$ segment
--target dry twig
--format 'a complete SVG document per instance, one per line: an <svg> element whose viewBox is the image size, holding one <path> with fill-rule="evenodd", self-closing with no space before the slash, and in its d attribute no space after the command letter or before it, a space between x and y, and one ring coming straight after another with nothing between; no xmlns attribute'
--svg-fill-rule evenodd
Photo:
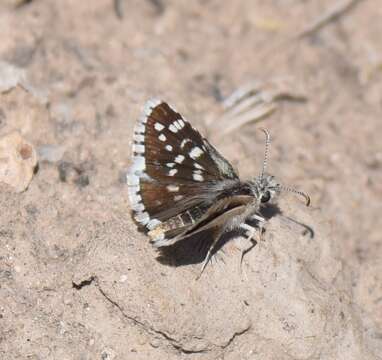
<svg viewBox="0 0 382 360"><path fill-rule="evenodd" d="M219 126L217 131L215 131L215 136L219 138L249 123L258 122L273 113L278 107L277 102L281 100L306 101L307 97L301 89L298 90L291 79L285 78L278 78L268 82L263 82L255 80L239 88L227 98L223 101L223 107L225 111L223 115L219 117Z"/></svg>
<svg viewBox="0 0 382 360"><path fill-rule="evenodd" d="M345 0L337 3L325 13L314 21L313 23L309 25L301 32L295 37L302 38L313 34L318 31L326 25L330 23L339 19L343 15L352 9L357 3L362 0Z"/></svg>

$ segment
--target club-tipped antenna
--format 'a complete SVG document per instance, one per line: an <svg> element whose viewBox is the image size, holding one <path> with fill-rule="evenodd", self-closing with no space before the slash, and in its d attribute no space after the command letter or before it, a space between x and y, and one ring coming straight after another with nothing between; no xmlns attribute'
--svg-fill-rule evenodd
<svg viewBox="0 0 382 360"><path fill-rule="evenodd" d="M267 165L268 160L268 156L270 144L270 140L271 141L269 132L264 128L260 128L261 132L262 130L266 136L265 149L264 153L264 157L262 171L260 177L260 179L262 179L265 173Z"/></svg>
<svg viewBox="0 0 382 360"><path fill-rule="evenodd" d="M309 206L311 201L309 196L303 192L301 191L299 191L293 188L291 188L281 185L280 188L280 190L294 193L299 195L305 198L306 202L306 206Z"/></svg>

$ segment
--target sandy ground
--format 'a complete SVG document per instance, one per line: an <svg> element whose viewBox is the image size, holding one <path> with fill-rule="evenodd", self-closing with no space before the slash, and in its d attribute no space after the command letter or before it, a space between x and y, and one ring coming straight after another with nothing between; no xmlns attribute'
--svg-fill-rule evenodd
<svg viewBox="0 0 382 360"><path fill-rule="evenodd" d="M196 1L132 0L120 1L117 9L112 0L74 1L35 0L22 6L11 0L0 2L0 53L1 67L0 137L17 130L37 154L39 164L26 191L18 192L10 185L0 184L0 359L377 359L382 357L382 44L382 8L377 0L361 0L348 13L307 37L295 37L335 3L331 1ZM313 206L307 210L295 196L285 195L279 205L282 213L309 225L314 231L313 239L279 215L272 216L263 241L250 252L245 261L246 275L237 270L238 253L232 243L227 244L224 261L211 265L199 282L193 281L200 268L200 263L175 268L159 263L146 237L137 231L130 217L125 177L131 158L132 129L146 99L155 96L169 101L211 140L246 179L257 174L262 163L263 137L256 124L248 124L222 138L217 136L224 97L253 79L266 83L283 79L288 85L287 92L304 94L307 101L279 100L276 111L261 123L273 134L269 171L287 183L311 194ZM9 74L9 65L14 67L16 82L6 83L4 73Z"/></svg>

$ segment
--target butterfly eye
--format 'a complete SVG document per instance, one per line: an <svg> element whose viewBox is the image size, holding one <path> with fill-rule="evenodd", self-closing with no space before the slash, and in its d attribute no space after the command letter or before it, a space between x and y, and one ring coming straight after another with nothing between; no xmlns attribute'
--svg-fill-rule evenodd
<svg viewBox="0 0 382 360"><path fill-rule="evenodd" d="M262 195L261 200L261 202L264 203L268 202L270 200L271 196L270 192L268 191L267 191Z"/></svg>

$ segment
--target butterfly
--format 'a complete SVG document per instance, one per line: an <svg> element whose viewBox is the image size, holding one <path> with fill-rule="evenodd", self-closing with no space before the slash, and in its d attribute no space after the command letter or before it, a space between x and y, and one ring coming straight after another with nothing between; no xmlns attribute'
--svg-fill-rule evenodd
<svg viewBox="0 0 382 360"><path fill-rule="evenodd" d="M262 129L266 136L264 160L260 175L250 180L242 181L231 165L184 117L168 104L160 100L152 99L145 104L143 113L137 122L134 131L132 164L127 174L128 194L134 220L148 235L153 245L158 248L167 247L201 234L208 238L210 244L201 269L200 276L208 263L219 240L225 233L238 229L245 230L248 239L252 239L257 231L261 233L265 220L259 212L263 205L274 201L282 191L289 191L303 196L308 207L310 202L309 196L302 192L282 185L273 176L266 173L267 162L270 143L270 136L267 130ZM255 220L257 227L249 225L249 220Z"/></svg>

